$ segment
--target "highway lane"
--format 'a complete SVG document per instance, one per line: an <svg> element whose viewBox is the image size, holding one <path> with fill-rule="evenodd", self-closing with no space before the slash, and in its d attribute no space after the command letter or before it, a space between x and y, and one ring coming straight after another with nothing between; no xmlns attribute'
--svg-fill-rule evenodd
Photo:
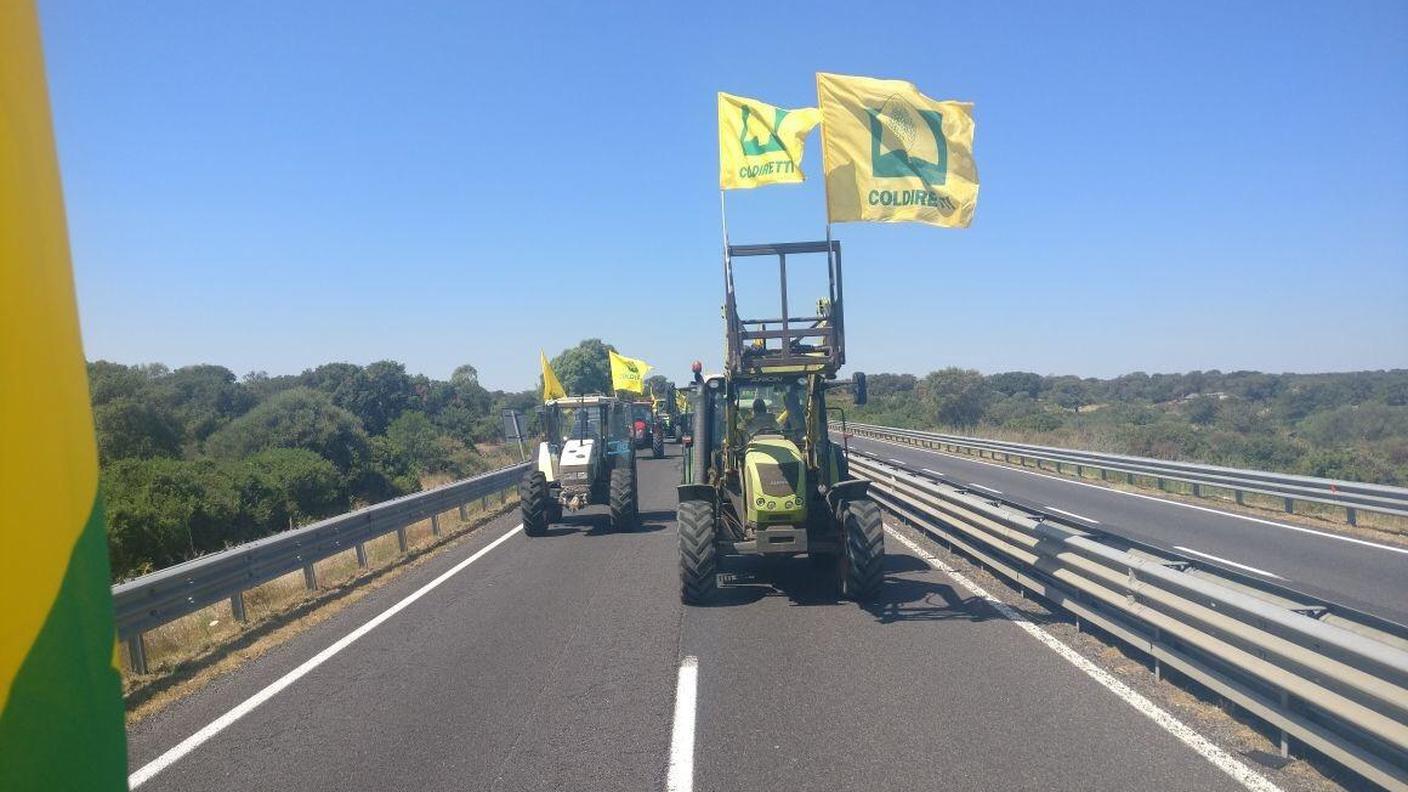
<svg viewBox="0 0 1408 792"><path fill-rule="evenodd" d="M976 494L1002 494L1055 510L1073 525L1095 527L1147 543L1228 564L1303 591L1401 623L1408 623L1408 548L1351 541L1276 525L1275 517L1251 519L1201 503L1199 508L1151 496L1141 497L1095 485L924 449L855 437L850 439L852 450L868 453L883 461L895 461L949 483L972 486Z"/></svg>
<svg viewBox="0 0 1408 792"><path fill-rule="evenodd" d="M651 492L641 501L646 531L630 534L611 533L601 509L592 509L598 528L555 526L547 537L529 539L518 531L501 545L153 778L142 790L353 790L572 789L639 790L656 787L665 767L676 663L680 604L676 589L672 491L666 487L679 475L672 461L641 460L641 475ZM129 735L131 769L140 767L314 654L517 525L515 514L411 572L203 692L138 725Z"/></svg>
<svg viewBox="0 0 1408 792"><path fill-rule="evenodd" d="M678 601L673 489L679 461L671 460L641 460L642 509L650 529L633 535L558 527L542 540L524 537L507 518L480 531L267 654L129 730L131 768L140 768L440 575L476 560L152 777L142 790L354 789L663 790L669 760L677 668L683 655L699 659L693 787L701 790L966 788L1239 789L1228 775L896 540L891 542L882 601L868 610L836 599L830 587L811 578L805 559L730 562L723 597L714 607L683 608Z"/></svg>

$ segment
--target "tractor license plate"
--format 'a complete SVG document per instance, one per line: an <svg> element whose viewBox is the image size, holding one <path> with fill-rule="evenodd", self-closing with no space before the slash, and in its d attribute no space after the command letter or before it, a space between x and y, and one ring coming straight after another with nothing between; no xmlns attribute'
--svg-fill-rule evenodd
<svg viewBox="0 0 1408 792"><path fill-rule="evenodd" d="M807 551L807 536L804 528L784 527L772 527L756 531L756 547L758 552L765 553L799 553Z"/></svg>

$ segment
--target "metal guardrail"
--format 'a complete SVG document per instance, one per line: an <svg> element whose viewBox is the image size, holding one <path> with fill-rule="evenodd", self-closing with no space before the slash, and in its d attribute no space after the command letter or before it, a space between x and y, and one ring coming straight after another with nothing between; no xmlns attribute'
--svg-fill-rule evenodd
<svg viewBox="0 0 1408 792"><path fill-rule="evenodd" d="M365 541L396 532L401 552L407 552L406 527L429 517L434 535L439 533L438 516L457 507L463 517L468 503L504 492L517 485L527 463L489 472L423 492L408 495L197 558L115 585L112 590L118 636L128 643L130 663L136 673L148 672L142 633L228 598L236 620L245 621L244 591L301 569L308 589L316 588L314 563L343 552L355 551L359 567L366 565Z"/></svg>
<svg viewBox="0 0 1408 792"><path fill-rule="evenodd" d="M1058 473L1063 473L1067 465L1073 466L1078 477L1087 468L1098 470L1102 479L1108 479L1110 473L1123 474L1127 483L1133 483L1136 476L1154 479L1161 490L1169 480L1190 485L1193 496L1202 497L1204 486L1232 492L1237 503L1242 504L1245 492L1282 498L1285 512L1292 513L1296 502L1318 503L1344 508L1348 524L1357 524L1357 512L1362 511L1408 517L1408 488L1155 459L982 439L859 423L847 423L846 430L854 435L940 450L969 454L1023 464L1031 461L1054 464Z"/></svg>
<svg viewBox="0 0 1408 792"><path fill-rule="evenodd" d="M1380 785L1408 790L1408 627L1193 559L1061 521L1058 517L930 479L907 469L852 455L851 472L873 481L872 496L893 516L925 531L1027 590L1131 645L1152 658L1155 675L1171 667L1280 730L1283 756L1294 739Z"/></svg>

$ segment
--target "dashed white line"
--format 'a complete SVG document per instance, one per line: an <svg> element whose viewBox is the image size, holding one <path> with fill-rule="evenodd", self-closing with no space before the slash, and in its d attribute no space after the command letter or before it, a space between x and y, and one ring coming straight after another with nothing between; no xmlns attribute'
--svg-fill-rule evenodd
<svg viewBox="0 0 1408 792"><path fill-rule="evenodd" d="M975 488L999 495L1003 494L1002 491L982 485L970 482L967 486Z"/></svg>
<svg viewBox="0 0 1408 792"><path fill-rule="evenodd" d="M129 790L137 788L268 700L437 587L521 531L523 526L519 524L466 559L462 561L273 682L158 757L129 775Z"/></svg>
<svg viewBox="0 0 1408 792"><path fill-rule="evenodd" d="M682 659L679 669L672 732L670 759L667 777L667 792L692 792L698 668L696 656L687 656Z"/></svg>
<svg viewBox="0 0 1408 792"><path fill-rule="evenodd" d="M888 461L895 464L903 466L907 464L905 461L894 458L889 458Z"/></svg>
<svg viewBox="0 0 1408 792"><path fill-rule="evenodd" d="M986 601L1004 617L1038 640L1092 679L1144 715L1247 789L1257 792L1281 792L1277 786L1168 712L1032 622L904 535L887 525L886 532L913 552L933 568L943 572L972 594Z"/></svg>
<svg viewBox="0 0 1408 792"><path fill-rule="evenodd" d="M1353 537L1265 519L1243 514L1147 495L1049 475L1013 466L927 449L912 449L961 461L985 465L1004 470L1040 477L1047 480L1091 488L1102 492L1139 498L1162 504L1197 510L1222 516L1240 519L1289 530L1408 555L1408 548L1383 544ZM907 448L912 447L888 441L865 438L872 441Z"/></svg>
<svg viewBox="0 0 1408 792"><path fill-rule="evenodd" d="M1043 507L1043 508L1072 518L1093 524L1100 524L1098 520L1081 515L1052 506L1048 506Z"/></svg>
<svg viewBox="0 0 1408 792"><path fill-rule="evenodd" d="M1199 556L1216 562L1264 576L1280 580L1284 579L1283 577L1271 572L1223 558L1207 553L1182 546L1175 545L1174 549L1193 555Z"/></svg>
<svg viewBox="0 0 1408 792"><path fill-rule="evenodd" d="M945 477L945 474L941 472L927 468L921 468L921 472L925 472L938 477Z"/></svg>

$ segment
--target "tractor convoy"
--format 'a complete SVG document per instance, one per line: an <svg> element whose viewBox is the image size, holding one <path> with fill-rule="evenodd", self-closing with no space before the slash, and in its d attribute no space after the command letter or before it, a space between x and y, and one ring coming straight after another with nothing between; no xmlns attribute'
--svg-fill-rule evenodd
<svg viewBox="0 0 1408 792"><path fill-rule="evenodd" d="M519 485L524 533L541 537L567 514L593 505L608 505L612 528L627 531L638 527L637 451L649 448L654 459L664 458L667 437L683 447L682 482L678 488L679 570L683 602L704 605L717 594L720 565L730 556L806 556L815 574L831 579L843 595L864 602L879 594L884 560L884 528L879 507L868 495L869 481L850 477L846 447L831 440L827 418L841 409L828 403L828 393L845 388L857 406L866 403L865 374L837 379L845 360L841 243L829 241L726 246L724 306L726 353L724 372L708 374L695 362L691 384L652 394L650 401L630 401L604 394L550 398L538 412L545 439L538 446L535 464ZM740 314L734 267L765 261L776 263L780 293L767 318L746 318ZM825 292L806 313L795 313L788 304L788 263L825 270Z"/></svg>

